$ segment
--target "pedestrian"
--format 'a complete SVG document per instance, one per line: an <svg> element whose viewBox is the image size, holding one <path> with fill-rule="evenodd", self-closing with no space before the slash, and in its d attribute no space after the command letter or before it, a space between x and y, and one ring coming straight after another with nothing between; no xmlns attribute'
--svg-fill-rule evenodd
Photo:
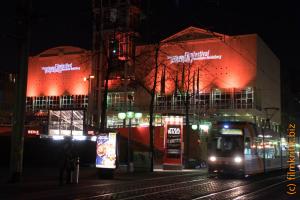
<svg viewBox="0 0 300 200"><path fill-rule="evenodd" d="M63 149L60 155L61 155L59 170L59 184L62 185L65 181L67 184L71 183L71 174L74 169L75 164L74 163L74 158L73 154L72 141L67 139L63 146ZM66 179L64 181L64 177L65 175Z"/></svg>

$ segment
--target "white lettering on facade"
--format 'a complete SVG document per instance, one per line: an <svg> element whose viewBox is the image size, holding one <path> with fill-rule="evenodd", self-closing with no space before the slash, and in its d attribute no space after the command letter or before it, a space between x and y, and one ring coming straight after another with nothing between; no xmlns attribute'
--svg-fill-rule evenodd
<svg viewBox="0 0 300 200"><path fill-rule="evenodd" d="M208 51L190 52L185 52L184 55L180 55L170 56L166 57L171 61L171 65L173 63L191 63L195 60L205 60L218 59L222 59L222 56L220 55L210 55L210 50L206 50Z"/></svg>
<svg viewBox="0 0 300 200"><path fill-rule="evenodd" d="M176 135L180 134L180 129L178 128L169 128L168 130L168 134L176 134Z"/></svg>
<svg viewBox="0 0 300 200"><path fill-rule="evenodd" d="M72 63L66 63L62 64L56 64L53 66L42 67L42 71L43 70L45 74L58 73L62 73L64 71L71 71L80 70L80 67L74 67L73 68Z"/></svg>

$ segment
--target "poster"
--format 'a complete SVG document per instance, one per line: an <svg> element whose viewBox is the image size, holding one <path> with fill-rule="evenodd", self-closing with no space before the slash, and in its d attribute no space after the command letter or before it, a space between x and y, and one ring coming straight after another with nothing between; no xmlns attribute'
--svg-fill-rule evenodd
<svg viewBox="0 0 300 200"><path fill-rule="evenodd" d="M96 156L96 167L99 168L109 168L113 169L116 168L116 146L117 141L116 139L117 137L116 133L102 133L97 137Z"/></svg>

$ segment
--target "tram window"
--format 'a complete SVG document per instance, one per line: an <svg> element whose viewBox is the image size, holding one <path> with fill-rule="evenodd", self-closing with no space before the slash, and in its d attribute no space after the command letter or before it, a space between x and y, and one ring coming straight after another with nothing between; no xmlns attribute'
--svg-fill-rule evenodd
<svg viewBox="0 0 300 200"><path fill-rule="evenodd" d="M250 139L251 138L247 137L245 139L245 148L250 148Z"/></svg>
<svg viewBox="0 0 300 200"><path fill-rule="evenodd" d="M247 155L251 155L251 150L250 139L251 138L247 137L245 139L245 145L244 154Z"/></svg>
<svg viewBox="0 0 300 200"><path fill-rule="evenodd" d="M226 151L237 150L241 150L242 148L242 141L240 137L226 137L222 136L224 137L218 137L215 139L216 143L216 148L217 150Z"/></svg>

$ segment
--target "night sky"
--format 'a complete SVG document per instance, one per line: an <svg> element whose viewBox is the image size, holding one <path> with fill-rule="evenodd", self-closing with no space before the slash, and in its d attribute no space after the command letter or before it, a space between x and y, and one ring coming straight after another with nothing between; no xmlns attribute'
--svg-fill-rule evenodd
<svg viewBox="0 0 300 200"><path fill-rule="evenodd" d="M149 40L149 36L144 33L151 33L151 39L162 39L183 29L192 26L209 29L213 31L230 35L256 33L262 38L278 57L281 61L283 80L288 80L286 87L290 87L295 91L300 91L297 87L297 72L300 71L297 64L298 52L297 47L300 46L300 13L297 6L294 1L254 1L206 0L150 0L144 1L145 12L148 17L144 19L148 25L141 26L142 30L142 35ZM91 4L92 0L78 0L74 1L60 0L33 0L33 17L30 55L35 55L49 48L62 45L73 45L88 49L91 49L92 41L92 21ZM1 22L0 44L1 58L0 70L16 70L16 42L14 38L15 32L15 10L16 0L12 0L2 4L0 8Z"/></svg>

